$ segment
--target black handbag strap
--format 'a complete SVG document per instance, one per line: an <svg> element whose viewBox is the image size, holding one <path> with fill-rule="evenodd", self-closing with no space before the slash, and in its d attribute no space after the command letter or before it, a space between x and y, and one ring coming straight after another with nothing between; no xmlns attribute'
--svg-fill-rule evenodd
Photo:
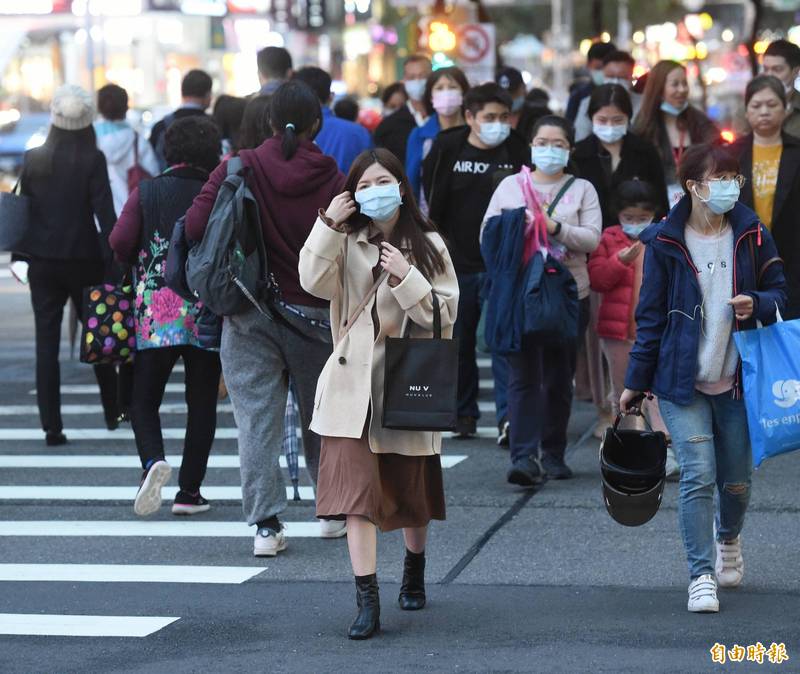
<svg viewBox="0 0 800 674"><path fill-rule="evenodd" d="M431 290L433 310L433 339L442 339L440 304L435 291ZM403 331L403 338L408 338L410 335L410 328L412 321L406 317L405 327Z"/></svg>
<svg viewBox="0 0 800 674"><path fill-rule="evenodd" d="M133 144L134 156L134 166L139 166L139 160L138 137L138 132L134 129L134 140Z"/></svg>
<svg viewBox="0 0 800 674"><path fill-rule="evenodd" d="M570 176L569 178L560 189L553 200L549 205L547 209L547 213L548 217L552 217L555 208L561 199L570 188L576 180L575 176Z"/></svg>

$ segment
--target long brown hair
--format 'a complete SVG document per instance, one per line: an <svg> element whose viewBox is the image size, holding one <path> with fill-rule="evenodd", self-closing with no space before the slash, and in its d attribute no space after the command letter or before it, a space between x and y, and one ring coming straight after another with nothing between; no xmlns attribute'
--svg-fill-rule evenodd
<svg viewBox="0 0 800 674"><path fill-rule="evenodd" d="M430 282L436 274L445 272L445 263L442 256L430 240L426 233L437 232L435 225L422 214L417 204L413 191L401 162L390 151L383 148L363 151L354 161L347 177L344 189L354 195L361 177L370 166L377 163L394 176L400 184L403 201L399 210L399 219L393 230L390 243L399 248L401 244L409 245L413 263ZM347 221L348 229L352 233L370 225L371 219L358 212Z"/></svg>
<svg viewBox="0 0 800 674"><path fill-rule="evenodd" d="M663 93L668 75L674 70L678 68L685 70L684 66L675 61L667 60L661 60L648 73L641 103L634 127L635 132L660 148L664 125L660 107L663 100ZM685 111L678 118L678 125L685 127Z"/></svg>

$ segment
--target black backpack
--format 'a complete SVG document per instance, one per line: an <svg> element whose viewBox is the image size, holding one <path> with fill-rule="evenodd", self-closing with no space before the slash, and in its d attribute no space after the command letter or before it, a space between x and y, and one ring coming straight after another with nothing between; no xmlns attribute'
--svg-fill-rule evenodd
<svg viewBox="0 0 800 674"><path fill-rule="evenodd" d="M267 259L257 202L246 181L249 170L237 156L228 161L226 178L220 187L202 241L189 250L186 260L186 280L194 295L216 314L224 316L242 313L252 304L264 314L260 303L268 284Z"/></svg>

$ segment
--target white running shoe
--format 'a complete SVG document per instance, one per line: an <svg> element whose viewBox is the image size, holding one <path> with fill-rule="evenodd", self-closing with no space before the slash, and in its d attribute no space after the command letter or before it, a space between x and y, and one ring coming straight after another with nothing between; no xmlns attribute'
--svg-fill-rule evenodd
<svg viewBox="0 0 800 674"><path fill-rule="evenodd" d="M688 590L688 610L691 612L710 613L719 611L719 602L717 596L717 582L711 574L705 574L691 581Z"/></svg>
<svg viewBox="0 0 800 674"><path fill-rule="evenodd" d="M254 539L254 556L259 557L272 557L276 556L278 552L285 550L287 546L286 543L283 525L279 532L267 527L263 527L258 529Z"/></svg>
<svg viewBox="0 0 800 674"><path fill-rule="evenodd" d="M345 520L320 520L320 537L328 539L339 538L346 535L347 532Z"/></svg>
<svg viewBox="0 0 800 674"><path fill-rule="evenodd" d="M171 476L171 468L167 462L163 460L158 460L151 465L143 474L138 493L135 498L134 507L135 514L142 516L147 516L156 512L160 507L162 503L161 490L168 483Z"/></svg>
<svg viewBox="0 0 800 674"><path fill-rule="evenodd" d="M738 536L735 540L729 543L719 542L716 543L716 556L715 571L717 581L720 587L737 587L742 583L744 571L744 565L741 546L741 536Z"/></svg>

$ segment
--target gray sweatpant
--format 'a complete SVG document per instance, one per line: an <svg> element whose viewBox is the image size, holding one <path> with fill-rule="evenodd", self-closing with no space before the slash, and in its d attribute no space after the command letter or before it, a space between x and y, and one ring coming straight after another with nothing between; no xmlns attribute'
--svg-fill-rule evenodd
<svg viewBox="0 0 800 674"><path fill-rule="evenodd" d="M315 484L317 479L321 438L309 430L318 377L332 350L331 344L300 337L279 321L270 321L253 308L247 312L224 318L220 353L225 381L231 400L237 426L244 515L249 526L280 513L286 508L286 488L279 462L282 446L284 419L289 374L293 378L298 404L306 464ZM328 320L329 310L303 307L303 313L312 318Z"/></svg>

